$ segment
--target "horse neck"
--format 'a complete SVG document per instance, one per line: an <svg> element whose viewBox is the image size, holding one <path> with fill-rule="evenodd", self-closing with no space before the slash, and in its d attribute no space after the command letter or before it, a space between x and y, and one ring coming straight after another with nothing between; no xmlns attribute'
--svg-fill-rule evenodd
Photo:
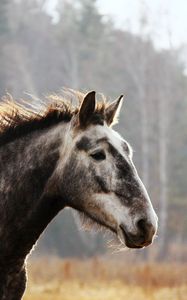
<svg viewBox="0 0 187 300"><path fill-rule="evenodd" d="M60 124L52 128L31 133L6 145L0 149L0 162L1 166L0 187L0 238L5 239L7 247L18 253L25 255L29 252L41 233L52 219L64 205L50 196L45 196L44 191L47 183L52 175L59 158L59 149L63 144L63 137L66 131L67 124Z"/></svg>

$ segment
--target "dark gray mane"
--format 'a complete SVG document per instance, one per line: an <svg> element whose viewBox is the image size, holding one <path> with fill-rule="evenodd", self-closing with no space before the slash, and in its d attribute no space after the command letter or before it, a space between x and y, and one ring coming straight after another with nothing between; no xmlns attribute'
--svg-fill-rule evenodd
<svg viewBox="0 0 187 300"><path fill-rule="evenodd" d="M40 109L37 108L38 102L30 109L26 108L26 102L21 103L16 101L9 95L3 97L2 102L0 105L0 146L12 141L33 131L47 128L57 124L61 122L69 122L75 114L79 113L80 106L84 98L85 94L77 91L71 91L71 96L65 97L57 95L51 95L47 97L45 102L43 101ZM108 104L102 96L102 101L98 103L91 123L98 124L103 124L104 118L104 111ZM76 101L75 105L72 103Z"/></svg>

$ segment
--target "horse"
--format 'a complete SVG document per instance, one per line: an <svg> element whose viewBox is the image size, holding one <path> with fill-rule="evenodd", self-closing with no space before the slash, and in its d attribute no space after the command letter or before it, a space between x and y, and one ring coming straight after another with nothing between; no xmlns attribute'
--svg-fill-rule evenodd
<svg viewBox="0 0 187 300"><path fill-rule="evenodd" d="M96 100L96 94L94 90L86 94L75 92L79 100L76 105L65 99L55 96L38 110L37 107L30 109L15 101L7 100L0 104L0 163L1 167L0 182L0 300L21 300L26 288L26 259L43 231L54 217L65 207L70 207L83 214L89 219L114 233L127 248L140 248L148 246L153 242L157 229L157 217L147 192L137 172L132 160L132 149L128 142L119 135L112 127L118 117L122 102L122 96L112 102Z"/></svg>

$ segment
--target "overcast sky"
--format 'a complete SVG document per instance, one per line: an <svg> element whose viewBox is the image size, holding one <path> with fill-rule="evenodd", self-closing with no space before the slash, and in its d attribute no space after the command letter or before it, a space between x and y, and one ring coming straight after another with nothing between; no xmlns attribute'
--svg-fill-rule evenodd
<svg viewBox="0 0 187 300"><path fill-rule="evenodd" d="M152 36L157 46L162 48L179 46L182 44L187 44L187 0L98 0L98 7L102 14L108 15L113 19L116 26L126 28L134 32L140 32L140 28L139 24L140 16L143 14L147 15L148 19L148 26L147 30ZM57 0L49 0L48 10L53 14Z"/></svg>
<svg viewBox="0 0 187 300"><path fill-rule="evenodd" d="M187 1L185 0L129 0L100 0L98 2L102 13L106 13L112 16L118 26L124 27L129 26L131 30L135 31L139 31L139 20L142 13L146 14L148 18L149 30L157 44L161 47L175 46L179 46L180 44L187 43Z"/></svg>

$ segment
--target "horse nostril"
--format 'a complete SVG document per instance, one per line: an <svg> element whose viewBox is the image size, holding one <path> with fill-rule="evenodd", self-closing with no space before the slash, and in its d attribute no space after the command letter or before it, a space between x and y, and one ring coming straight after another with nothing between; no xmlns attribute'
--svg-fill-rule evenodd
<svg viewBox="0 0 187 300"><path fill-rule="evenodd" d="M145 219L141 218L143 219L138 220L137 223L137 227L143 235L147 238L152 238L153 234L154 236L155 230L155 229L153 225Z"/></svg>
<svg viewBox="0 0 187 300"><path fill-rule="evenodd" d="M137 225L138 229L144 233L146 231L147 227L147 223L145 219L141 219L137 221Z"/></svg>

